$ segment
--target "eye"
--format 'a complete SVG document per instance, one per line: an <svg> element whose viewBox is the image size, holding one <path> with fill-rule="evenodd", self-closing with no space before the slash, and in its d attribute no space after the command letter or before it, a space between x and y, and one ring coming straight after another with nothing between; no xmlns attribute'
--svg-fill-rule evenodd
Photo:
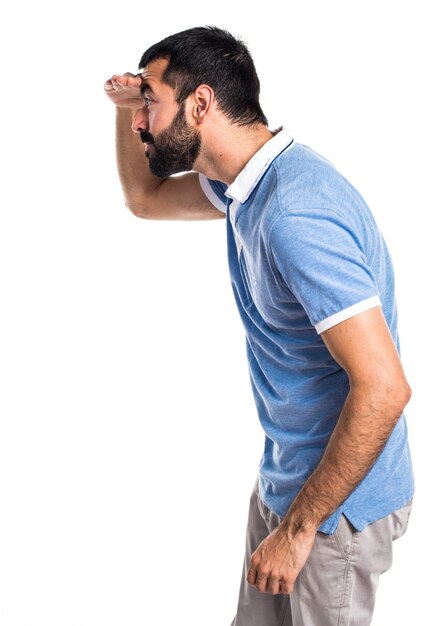
<svg viewBox="0 0 445 626"><path fill-rule="evenodd" d="M152 103L152 99L150 97L146 96L144 98L144 102L147 109L150 109L150 107Z"/></svg>

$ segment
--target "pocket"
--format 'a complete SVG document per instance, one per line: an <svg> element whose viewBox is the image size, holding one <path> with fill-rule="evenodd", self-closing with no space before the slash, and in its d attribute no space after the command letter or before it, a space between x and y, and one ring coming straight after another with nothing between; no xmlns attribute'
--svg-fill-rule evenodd
<svg viewBox="0 0 445 626"><path fill-rule="evenodd" d="M333 535L333 537L340 552L341 556L345 561L349 561L352 555L356 542L357 542L358 532L344 515L342 513L337 528Z"/></svg>

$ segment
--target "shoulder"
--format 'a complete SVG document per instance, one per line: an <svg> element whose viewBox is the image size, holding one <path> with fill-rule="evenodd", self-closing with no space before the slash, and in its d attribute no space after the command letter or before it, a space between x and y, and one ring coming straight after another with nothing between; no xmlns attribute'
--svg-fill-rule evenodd
<svg viewBox="0 0 445 626"><path fill-rule="evenodd" d="M278 230L278 223L286 231L286 222L295 222L299 216L298 231L304 236L304 223L311 225L322 233L325 227L331 232L330 226L334 224L352 232L360 239L371 237L377 226L371 211L361 194L343 174L329 161L307 146L294 142L294 145L273 164L274 175L275 213L270 222L270 229Z"/></svg>
<svg viewBox="0 0 445 626"><path fill-rule="evenodd" d="M324 207L342 213L344 208L360 210L369 210L363 198L359 192L343 174L326 158L304 144L294 142L293 146L274 162L273 167L277 177L281 206L293 210Z"/></svg>

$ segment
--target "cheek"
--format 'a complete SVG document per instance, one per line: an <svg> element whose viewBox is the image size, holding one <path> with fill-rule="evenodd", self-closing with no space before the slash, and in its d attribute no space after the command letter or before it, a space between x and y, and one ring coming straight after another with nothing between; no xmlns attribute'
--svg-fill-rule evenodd
<svg viewBox="0 0 445 626"><path fill-rule="evenodd" d="M156 105L152 105L152 107L149 112L149 119L150 131L154 136L169 127L175 116L177 110L173 107L165 106L161 106L157 103Z"/></svg>
<svg viewBox="0 0 445 626"><path fill-rule="evenodd" d="M164 128L163 121L164 116L162 110L161 111L155 106L150 109L148 117L149 120L150 130L152 133L154 135L160 132Z"/></svg>

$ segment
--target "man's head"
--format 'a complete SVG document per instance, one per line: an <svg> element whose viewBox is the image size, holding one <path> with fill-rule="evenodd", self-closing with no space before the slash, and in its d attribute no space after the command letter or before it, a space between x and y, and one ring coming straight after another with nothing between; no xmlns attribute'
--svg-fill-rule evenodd
<svg viewBox="0 0 445 626"><path fill-rule="evenodd" d="M142 56L139 66L140 70L157 59L167 59L167 64L162 77L163 81L174 89L177 103L182 104L202 83L210 86L214 93L217 106L230 122L242 126L246 126L262 124L267 125L267 120L259 104L260 85L253 61L245 44L226 31L215 27L196 27L170 36L150 47Z"/></svg>
<svg viewBox="0 0 445 626"><path fill-rule="evenodd" d="M139 133L142 141L146 144L146 155L149 160L152 173L160 177L167 177L173 174L193 169L196 161L208 146L209 128L214 130L210 133L214 138L216 131L221 146L221 133L227 138L231 130L257 128L268 123L259 105L259 84L254 65L246 46L224 30L213 27L198 27L173 35L150 47L142 56L139 66L142 71L141 95L145 105L134 115L133 130Z"/></svg>

